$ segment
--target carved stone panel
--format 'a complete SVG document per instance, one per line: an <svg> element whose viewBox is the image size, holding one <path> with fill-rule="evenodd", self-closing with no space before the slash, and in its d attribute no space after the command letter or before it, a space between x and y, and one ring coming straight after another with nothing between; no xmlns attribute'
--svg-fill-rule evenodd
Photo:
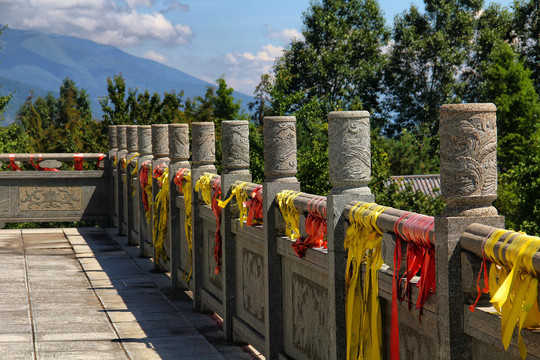
<svg viewBox="0 0 540 360"><path fill-rule="evenodd" d="M365 111L344 111L342 112L331 112L328 116L329 151L330 181L334 187L356 187L367 186L370 180L371 166L370 133L369 112Z"/></svg>
<svg viewBox="0 0 540 360"><path fill-rule="evenodd" d="M294 272L292 274L292 287L293 341L294 346L309 359L320 360L329 359L329 355L330 343L327 331L327 325L329 320L328 307L328 290L312 281Z"/></svg>
<svg viewBox="0 0 540 360"><path fill-rule="evenodd" d="M242 299L243 309L258 320L264 323L264 312L265 294L263 270L263 257L245 248L244 247L242 254Z"/></svg>
<svg viewBox="0 0 540 360"><path fill-rule="evenodd" d="M212 165L215 161L215 132L213 123L199 122L192 124L192 160L194 165Z"/></svg>
<svg viewBox="0 0 540 360"><path fill-rule="evenodd" d="M497 215L497 211L490 205L497 197L497 166L496 149L497 145L496 108L494 104L457 104L441 106L440 113L441 195L447 206L443 214L451 216L484 216Z"/></svg>
<svg viewBox="0 0 540 360"><path fill-rule="evenodd" d="M264 117L264 163L266 176L271 179L287 178L291 178L295 176L297 172L297 159L296 136L296 117L286 116L280 117Z"/></svg>
<svg viewBox="0 0 540 360"><path fill-rule="evenodd" d="M82 194L82 187L57 187L51 186L49 187L20 187L19 190L20 208L22 211L37 210L81 210L83 205Z"/></svg>
<svg viewBox="0 0 540 360"><path fill-rule="evenodd" d="M163 124L151 124L152 140L152 152L155 158L163 157L167 157L169 152L168 126L169 125Z"/></svg>
<svg viewBox="0 0 540 360"><path fill-rule="evenodd" d="M420 332L416 329L408 326L400 322L399 328L400 338L400 352L401 358L413 360L430 359L437 353L437 349L433 343L433 339Z"/></svg>
<svg viewBox="0 0 540 360"><path fill-rule="evenodd" d="M147 155L153 154L152 153L151 130L151 126L149 125L141 125L137 127L139 128L138 135L138 152L142 155L140 156Z"/></svg>
<svg viewBox="0 0 540 360"><path fill-rule="evenodd" d="M189 159L189 126L186 124L169 124L169 155L172 161L184 161Z"/></svg>
<svg viewBox="0 0 540 360"><path fill-rule="evenodd" d="M249 156L249 125L248 121L222 121L222 151L223 165L224 169L245 169L249 168L250 161Z"/></svg>

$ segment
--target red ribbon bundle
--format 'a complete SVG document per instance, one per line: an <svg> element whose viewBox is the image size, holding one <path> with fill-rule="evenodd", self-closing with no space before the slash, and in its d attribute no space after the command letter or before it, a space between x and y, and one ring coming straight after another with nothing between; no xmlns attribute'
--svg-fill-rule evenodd
<svg viewBox="0 0 540 360"><path fill-rule="evenodd" d="M244 201L244 206L249 209L247 218L245 223L249 226L260 224L262 224L263 214L263 205L262 194L263 186L259 185L252 191L251 196L251 200Z"/></svg>
<svg viewBox="0 0 540 360"><path fill-rule="evenodd" d="M39 159L37 164L35 164L33 160L34 154L30 154L30 163L36 170L41 171L59 171L58 169L52 168L44 168L40 166L40 162L42 161L42 155L41 153L37 156L39 156Z"/></svg>
<svg viewBox="0 0 540 360"><path fill-rule="evenodd" d="M415 308L420 310L419 318L421 322L422 309L429 296L435 293L436 289L435 256L434 248L429 239L429 234L434 226L434 217L411 213L405 213L396 222L394 226L394 231L397 237L395 242L392 301L391 330L391 360L399 359L399 339L398 316L398 306L397 301L403 301L406 296L408 300L409 310L411 309L411 292L410 283L412 279L421 270L420 279L417 285L419 288L419 295ZM406 255L407 269L404 275L398 280L402 256L402 241L407 241L407 251ZM401 284L403 279L406 279L405 288L402 298L398 295L401 293Z"/></svg>
<svg viewBox="0 0 540 360"><path fill-rule="evenodd" d="M74 161L75 163L74 170L83 170L83 160L84 154L82 153L75 153L74 156Z"/></svg>
<svg viewBox="0 0 540 360"><path fill-rule="evenodd" d="M220 231L221 221L221 216L222 208L218 204L218 202L221 198L221 179L219 178L214 181L212 187L213 193L211 205L211 208L214 214L216 221L215 246L213 252L214 258L216 262L216 266L214 270L215 274L219 274L221 265L222 255L222 239Z"/></svg>
<svg viewBox="0 0 540 360"><path fill-rule="evenodd" d="M168 165L164 163L160 163L153 171L153 178L156 179L157 179L162 176L165 169ZM158 186L161 187L161 184L158 179ZM125 158L123 166L125 167Z"/></svg>
<svg viewBox="0 0 540 360"><path fill-rule="evenodd" d="M13 154L9 154L10 162L8 166L12 171L22 171L22 169L16 164L14 159L15 157L15 155Z"/></svg>
<svg viewBox="0 0 540 360"><path fill-rule="evenodd" d="M98 170L101 166L101 161L105 158L105 154L101 153L100 152L97 163Z"/></svg>
<svg viewBox="0 0 540 360"><path fill-rule="evenodd" d="M188 172L190 171L190 170L186 168L181 168L183 169L179 169L176 174L173 181L178 187L178 191L182 193L183 193L183 183L182 183L184 175Z"/></svg>
<svg viewBox="0 0 540 360"><path fill-rule="evenodd" d="M319 247L327 248L327 240L325 240L327 233L326 206L325 202L327 198L321 197L316 197L309 201L307 210L308 214L305 221L305 227L307 236L298 238L292 245L292 247L297 255L301 258L303 258L308 248ZM320 206L324 204L324 206Z"/></svg>
<svg viewBox="0 0 540 360"><path fill-rule="evenodd" d="M142 191L142 199L144 207L146 212L148 212L149 208L148 198L145 189L147 187L148 183L148 174L151 166L151 162L150 160L146 160L141 166L141 168L139 176L139 181Z"/></svg>

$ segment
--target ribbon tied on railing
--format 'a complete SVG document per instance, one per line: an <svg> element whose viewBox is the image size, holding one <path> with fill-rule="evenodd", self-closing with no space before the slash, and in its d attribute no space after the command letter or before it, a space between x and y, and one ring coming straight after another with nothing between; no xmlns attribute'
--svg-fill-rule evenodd
<svg viewBox="0 0 540 360"><path fill-rule="evenodd" d="M420 278L417 284L419 288L419 293L415 309L419 309L419 317L421 322L422 309L429 296L435 293L436 287L435 250L429 239L429 235L434 226L434 217L408 212L402 215L394 224L394 231L396 238L394 252L394 262L392 296L391 333L391 359L395 360L399 359L399 338L398 315L398 299L402 302L406 296L408 300L409 310L411 309L411 281L420 271ZM402 242L407 241L406 260L407 265L406 271L401 278L399 275L399 271L401 267L402 253ZM405 278L405 289L401 297L401 285Z"/></svg>
<svg viewBox="0 0 540 360"><path fill-rule="evenodd" d="M482 248L484 257L477 282L477 288L480 292L479 283L482 271L486 274L487 270L486 258L492 262L489 272L489 279L484 275L484 292L489 291L492 305L501 316L501 336L504 349L508 349L514 329L518 324L518 347L521 358L525 359L527 355L527 349L522 338L521 331L522 327L540 327L540 312L538 308L538 287L539 281L538 276L531 261L540 248L540 238L502 229L495 229L484 242ZM494 248L501 238L506 235L503 241L499 246L498 257L495 256ZM470 308L472 312L481 294Z"/></svg>
<svg viewBox="0 0 540 360"><path fill-rule="evenodd" d="M247 191L245 190L249 183L245 182L238 181L231 187L231 195L227 199L218 201L218 206L223 208L231 201L233 197L235 197L239 211L239 216L240 226L243 227L244 221L247 221L248 208L246 206L248 195Z"/></svg>
<svg viewBox="0 0 540 360"><path fill-rule="evenodd" d="M376 223L378 216L388 208L372 203L357 202L350 210L349 215L350 225L347 230L344 247L348 252L348 256L346 268L346 318L347 340L347 360L364 359L377 360L381 358L382 333L381 314L378 293L378 272L383 263L381 252L382 232ZM366 268L362 290L360 278L362 263Z"/></svg>
<svg viewBox="0 0 540 360"><path fill-rule="evenodd" d="M153 234L153 240L156 256L156 264L159 264L161 259L165 264L168 259L164 244L167 231L167 224L169 205L169 167L165 164L159 164L154 171L154 176L157 180L157 183L160 188L155 199L154 221Z"/></svg>
<svg viewBox="0 0 540 360"><path fill-rule="evenodd" d="M31 154L29 155L30 159L30 163L34 168L35 169L39 171L53 171L58 172L59 170L60 169L41 167L40 164L42 160L42 153L38 154L38 164L34 163L34 154Z"/></svg>
<svg viewBox="0 0 540 360"><path fill-rule="evenodd" d="M139 183L141 187L142 193L142 199L145 210L145 217L148 224L150 223L150 218L151 206L150 202L152 191L152 176L149 176L150 169L152 165L151 160L146 160L141 165L141 169L139 175Z"/></svg>
<svg viewBox="0 0 540 360"><path fill-rule="evenodd" d="M327 248L327 242L326 238L327 234L326 205L326 197L314 197L309 202L307 208L308 215L305 220L305 228L307 236L297 238L292 245L292 247L297 255L301 258L303 258L308 248Z"/></svg>
<svg viewBox="0 0 540 360"><path fill-rule="evenodd" d="M193 267L192 242L192 209L191 176L190 170L186 168L178 169L173 182L178 186L178 191L183 194L184 200L185 210L184 227L186 236L186 240L189 252L188 263L184 269L183 278L189 285Z"/></svg>
<svg viewBox="0 0 540 360"><path fill-rule="evenodd" d="M295 240L301 236L299 228L299 214L298 210L294 207L294 199L303 193L297 191L291 190L283 190L276 195L277 202L282 215L286 226L285 231L287 236L293 240Z"/></svg>
<svg viewBox="0 0 540 360"><path fill-rule="evenodd" d="M22 170L15 162L15 156L12 152L11 154L9 154L10 163L8 164L8 168L9 168L13 171L22 171Z"/></svg>
<svg viewBox="0 0 540 360"><path fill-rule="evenodd" d="M79 170L83 170L84 154L82 153L75 153L74 156L74 170L81 171Z"/></svg>
<svg viewBox="0 0 540 360"><path fill-rule="evenodd" d="M259 225L263 223L263 201L262 196L263 186L259 184L252 192L250 196L251 199L243 202L243 206L249 209L246 220L246 225L250 226L255 225Z"/></svg>

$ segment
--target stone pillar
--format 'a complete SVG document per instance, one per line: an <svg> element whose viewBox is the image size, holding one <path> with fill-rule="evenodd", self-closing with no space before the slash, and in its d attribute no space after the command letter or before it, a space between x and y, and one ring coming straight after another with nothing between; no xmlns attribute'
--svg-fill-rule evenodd
<svg viewBox="0 0 540 360"><path fill-rule="evenodd" d="M497 140L496 121L496 108L494 104L453 104L440 107L440 142L441 196L446 205L441 216L435 216L435 240L438 312L440 348L440 359L468 359L472 356L469 351L470 338L464 333L464 303L462 287L461 249L459 245L459 238L466 227L473 223L482 224L504 228L504 218L497 215L497 210L491 205L497 196L497 174L496 151Z"/></svg>
<svg viewBox="0 0 540 360"><path fill-rule="evenodd" d="M151 236L151 224L147 223L145 215L145 209L143 201L144 193L139 184L137 188L137 194L139 213L138 211L139 237L139 256L142 257L148 256L144 253L145 248L145 244L152 241ZM138 145L139 151L137 175L139 177L141 172L142 166L145 161L151 161L153 157L152 153L151 132L151 125L143 125L138 127Z"/></svg>
<svg viewBox="0 0 540 360"><path fill-rule="evenodd" d="M127 154L127 140L126 125L118 125L117 130L117 143L118 147L117 156L117 162L116 166L117 170L117 185L118 193L117 191L118 207L118 235L127 235L127 220L125 208L126 202L126 192L125 190L126 186L125 168L122 166Z"/></svg>
<svg viewBox="0 0 540 360"><path fill-rule="evenodd" d="M295 117L289 116L277 117L265 117L263 123L265 175L266 179L263 185L264 258L263 265L263 272L266 284L264 319L265 325L265 347L264 356L268 359L277 359L283 348L283 326L282 293L281 281L282 277L282 268L281 257L277 251L277 220L279 209L275 200L276 194L281 191L287 189L299 191L300 185L295 176L297 172L296 121Z"/></svg>
<svg viewBox="0 0 540 360"><path fill-rule="evenodd" d="M180 226L180 214L179 209L176 204L176 200L179 194L177 186L174 182L174 178L178 170L182 168L190 168L189 157L189 126L186 124L171 124L169 127L169 154L170 158L169 171L169 185L170 189L169 208L170 213L168 226L169 230L168 235L168 241L170 248L167 250L170 255L172 288L175 291L182 289L178 283L181 254L182 247L180 242L185 241L185 235L184 228Z"/></svg>
<svg viewBox="0 0 540 360"><path fill-rule="evenodd" d="M111 210L111 223L114 227L118 227L118 211L117 180L117 170L115 165L114 167L114 159L116 158L116 154L118 150L117 141L117 125L113 125L108 127L108 138L109 144L108 163L107 167L110 171L110 176L111 181L110 186L111 191L110 198Z"/></svg>
<svg viewBox="0 0 540 360"><path fill-rule="evenodd" d="M157 167L162 164L168 165L170 161L169 156L169 138L168 134L169 126L166 124L151 124L152 138L152 151L153 155L152 166L152 174ZM153 245L153 235L152 230L154 222L154 217L156 216L157 206L155 203L156 197L160 189L157 182L157 179L153 179L152 192L152 214L150 228L150 241L148 245L151 250L152 255L155 260L154 263L155 269L167 269L170 265L169 263L163 264L159 263L156 256L155 249Z"/></svg>
<svg viewBox="0 0 540 360"><path fill-rule="evenodd" d="M345 207L352 201L374 202L374 197L368 187L371 175L370 114L366 111L344 111L328 113L329 159L329 173L332 189L327 198L327 227L328 231L329 283L329 304L336 304L331 308L329 322L332 327L330 337L330 358L337 359L346 359L345 291L345 274L347 258L347 252L343 246L345 238L345 220L342 214Z"/></svg>
<svg viewBox="0 0 540 360"><path fill-rule="evenodd" d="M244 120L236 121L223 121L221 124L222 146L222 160L223 172L221 177L222 199L228 198L231 194L232 185L237 181L251 182L252 179L249 170L250 161L249 154L249 122ZM223 251L221 272L223 277L224 307L223 329L226 340L230 342L233 341L233 317L236 312L236 298L237 290L236 286L238 281L236 277L236 248L231 226L232 214L230 202L227 207L222 210L222 247Z"/></svg>
<svg viewBox="0 0 540 360"><path fill-rule="evenodd" d="M126 163L126 175L127 205L127 241L128 245L138 245L138 227L136 223L136 208L139 202L135 201L134 193L136 189L134 182L138 179L137 174L132 175L132 171L136 167L138 148L138 127L135 125L129 125L127 128L127 153L126 158L131 161Z"/></svg>
<svg viewBox="0 0 540 360"><path fill-rule="evenodd" d="M205 238L199 213L199 194L194 190L196 182L204 172L216 173L217 171L214 165L215 159L215 131L213 122L198 122L192 124L192 169L191 173L192 193L192 221L193 237L192 241L193 249L193 271L192 275L194 308L199 311L203 310L201 298L201 291L203 284L203 273L204 256L203 251Z"/></svg>

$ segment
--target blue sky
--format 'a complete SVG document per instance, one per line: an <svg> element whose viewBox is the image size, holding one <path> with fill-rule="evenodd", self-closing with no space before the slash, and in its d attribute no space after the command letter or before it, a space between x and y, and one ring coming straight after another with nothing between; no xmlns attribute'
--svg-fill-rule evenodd
<svg viewBox="0 0 540 360"><path fill-rule="evenodd" d="M302 14L309 6L309 0L91 0L0 0L0 24L7 24L14 29L28 29L86 38L97 42L116 46L131 54L148 58L178 69L212 83L223 73L229 85L242 92L251 94L261 75L270 71L274 60L291 38L301 36ZM423 1L380 0L380 4L390 26L394 16L405 10L413 3L423 10ZM493 2L506 6L511 4L512 0L498 0Z"/></svg>

